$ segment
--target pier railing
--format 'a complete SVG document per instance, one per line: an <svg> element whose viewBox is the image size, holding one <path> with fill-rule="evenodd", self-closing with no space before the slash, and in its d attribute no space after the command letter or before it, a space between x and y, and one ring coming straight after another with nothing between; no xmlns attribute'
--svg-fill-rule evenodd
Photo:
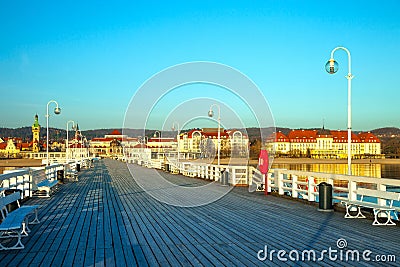
<svg viewBox="0 0 400 267"><path fill-rule="evenodd" d="M62 170L66 170L66 168L70 168L71 165L75 166L78 164L83 167L91 167L91 159L82 159L77 161L71 161L65 164L52 164L48 166L37 167L33 167L11 170L6 170L4 174L0 174L0 195L5 194L7 190L20 190L22 199L26 197L32 197L34 191L37 190L36 184L43 180L57 180L57 171Z"/></svg>
<svg viewBox="0 0 400 267"><path fill-rule="evenodd" d="M293 197L306 199L310 201L317 201L318 194L318 183L325 182L333 186L333 197L334 201L339 202L343 200L357 200L357 195L355 191L359 188L365 188L383 191L393 191L400 192L400 180L398 179L377 178L371 177L346 175L342 174L335 174L315 172L298 171L283 169L274 169L268 176L268 191L276 190L280 195L287 194ZM385 205L387 201L383 200L379 200L381 205ZM395 203L398 208L400 212L400 203Z"/></svg>

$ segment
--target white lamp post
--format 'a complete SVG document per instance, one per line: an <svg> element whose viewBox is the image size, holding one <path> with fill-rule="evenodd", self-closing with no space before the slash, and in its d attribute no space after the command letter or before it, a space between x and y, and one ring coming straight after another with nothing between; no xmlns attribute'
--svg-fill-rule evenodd
<svg viewBox="0 0 400 267"><path fill-rule="evenodd" d="M175 123L177 126L177 133L178 131L177 136L177 157L178 157L177 161L179 164L180 155L180 151L179 147L180 148L179 144L180 138L180 127L178 122L174 122L171 129L173 130L171 131L175 131L176 127L175 129Z"/></svg>
<svg viewBox="0 0 400 267"><path fill-rule="evenodd" d="M58 103L54 100L50 100L47 104L46 122L47 127L46 146L46 152L47 162L46 164L48 167L49 163L49 116L50 118L49 111L49 106L51 103L55 103L56 104L56 108L54 109L54 113L57 115L61 113L61 109L59 107Z"/></svg>
<svg viewBox="0 0 400 267"><path fill-rule="evenodd" d="M68 163L69 157L69 129L68 127L69 123L72 123L72 129L74 129L75 125L74 121L73 120L69 120L68 122L67 120L66 127L66 163Z"/></svg>
<svg viewBox="0 0 400 267"><path fill-rule="evenodd" d="M348 156L348 175L351 175L352 171L351 170L351 120L351 81L354 77L351 72L351 56L349 50L344 47L337 47L332 50L330 60L326 63L325 67L326 71L330 74L335 74L338 70L338 64L334 59L334 52L338 50L345 50L348 56L348 73L345 77L348 81L348 143L347 148Z"/></svg>
<svg viewBox="0 0 400 267"><path fill-rule="evenodd" d="M220 132L220 121L221 123L220 114L220 106L216 104L212 104L208 113L209 118L210 117L213 117L214 115L213 109L212 111L213 106L216 106L218 109L218 141L217 147L218 153L218 165L220 165L220 151L221 147Z"/></svg>
<svg viewBox="0 0 400 267"><path fill-rule="evenodd" d="M159 157L160 149L159 144L161 141L161 135L160 131L156 130L154 133L153 137L156 138L157 135L155 134L158 133L159 140L157 141L159 141L157 145L157 160Z"/></svg>

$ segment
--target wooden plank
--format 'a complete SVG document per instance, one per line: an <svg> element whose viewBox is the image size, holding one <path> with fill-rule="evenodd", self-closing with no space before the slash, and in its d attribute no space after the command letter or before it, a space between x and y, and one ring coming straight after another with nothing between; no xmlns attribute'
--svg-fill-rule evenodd
<svg viewBox="0 0 400 267"><path fill-rule="evenodd" d="M236 188L219 200L208 205L191 208L174 207L157 201L142 190L130 175L125 163L109 160L105 160L95 164L95 168L81 171L79 182L62 184L59 190L51 199L31 199L25 204L36 204L43 205L38 214L42 224L32 226L30 236L23 239L26 249L19 251L0 252L1 266L16 265L20 266L35 265L49 265L53 266L70 265L120 266L191 265L199 266L222 265L232 265L250 266L263 264L257 258L257 252L266 245L271 249L297 250L310 249L320 251L329 247L336 248L336 241L340 238L346 238L350 249L369 249L375 253L396 255L400 249L400 234L396 227L371 227L371 220L345 220L342 212L322 213L314 206L283 198L247 192L245 188ZM197 186L207 184L205 180L161 173L167 179L182 186ZM323 266L342 266L343 262L334 262L326 260L317 264ZM283 264L276 259L272 262L266 261L264 264L279 266ZM313 262L301 262L301 266L313 266ZM368 266L367 262L358 262L357 265ZM146 168L140 171L146 174ZM296 265L293 261L287 265Z"/></svg>

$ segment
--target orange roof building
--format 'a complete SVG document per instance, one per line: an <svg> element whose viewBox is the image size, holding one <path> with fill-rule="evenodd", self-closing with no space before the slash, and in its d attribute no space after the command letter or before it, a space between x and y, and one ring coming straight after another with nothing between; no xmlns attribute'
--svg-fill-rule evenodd
<svg viewBox="0 0 400 267"><path fill-rule="evenodd" d="M280 132L275 133L267 139L267 146L269 150L273 151L278 155L285 155L302 157L323 158L333 158L337 159L342 158L347 158L348 138L348 132L341 130L327 130L323 128L319 130L306 130L300 129L291 131L287 136ZM381 152L381 142L375 135L370 132L356 134L352 131L351 140L351 150L352 158L382 157Z"/></svg>

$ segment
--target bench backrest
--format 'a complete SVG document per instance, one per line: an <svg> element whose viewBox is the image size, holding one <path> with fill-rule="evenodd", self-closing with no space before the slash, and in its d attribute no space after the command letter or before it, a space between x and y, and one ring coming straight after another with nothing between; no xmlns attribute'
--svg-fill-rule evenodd
<svg viewBox="0 0 400 267"><path fill-rule="evenodd" d="M3 207L7 205L16 201L18 201L18 205L21 198L21 194L19 192L15 192L9 195L3 196L5 197L0 197L0 207Z"/></svg>
<svg viewBox="0 0 400 267"><path fill-rule="evenodd" d="M18 207L20 206L19 201L21 197L21 193L17 192L12 193L12 194L1 197L0 198L0 215L3 220L8 216L8 212L6 206L7 205L16 201L17 201Z"/></svg>
<svg viewBox="0 0 400 267"><path fill-rule="evenodd" d="M392 200L396 201L400 201L400 193L394 192L385 191L368 189L362 188L360 188L355 191L358 195L374 197L382 199Z"/></svg>

